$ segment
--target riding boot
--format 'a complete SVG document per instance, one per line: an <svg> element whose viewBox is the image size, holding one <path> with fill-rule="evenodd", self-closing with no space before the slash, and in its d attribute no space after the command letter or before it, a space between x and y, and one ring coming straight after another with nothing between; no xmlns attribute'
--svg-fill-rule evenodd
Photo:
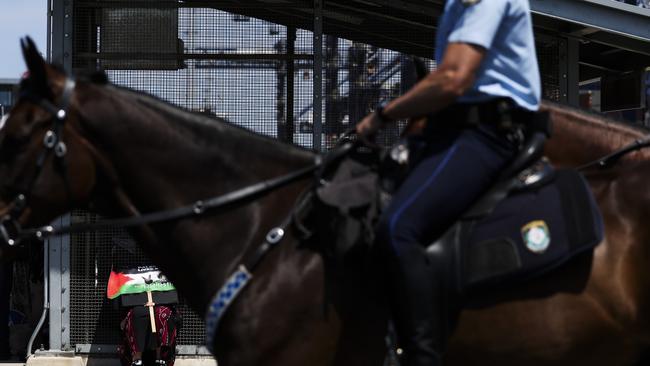
<svg viewBox="0 0 650 366"><path fill-rule="evenodd" d="M443 327L440 309L441 305L438 297L440 284L433 268L422 247L416 246L405 248L398 256L390 258L388 266L390 289L392 300L393 317L395 322L399 342L404 352L400 361L401 366L437 366L442 365Z"/></svg>

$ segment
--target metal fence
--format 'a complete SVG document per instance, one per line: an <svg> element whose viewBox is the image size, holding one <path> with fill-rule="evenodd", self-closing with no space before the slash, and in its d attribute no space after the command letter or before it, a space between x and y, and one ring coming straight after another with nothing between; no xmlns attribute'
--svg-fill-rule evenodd
<svg viewBox="0 0 650 366"><path fill-rule="evenodd" d="M351 127L381 100L397 97L415 83L414 66L409 55L325 34L314 43L314 33L288 24L282 25L206 7L190 7L191 3L172 0L153 0L134 3L117 0L73 1L72 66L75 71L103 68L113 83L149 93L188 110L219 116L247 129L308 148L329 149L343 131ZM69 346L80 352L114 350L110 347L98 348L89 345L115 345L118 341L119 312L105 298L105 289L110 267L112 237L122 234L113 229L101 232L73 235L70 240L70 259L69 324L60 324L69 329ZM544 94L547 99L560 100L565 90L560 62L566 43L553 36L540 36L537 42L543 76ZM184 322L179 339L181 347L203 344L203 326L198 316L181 304ZM71 221L93 221L98 217L77 211ZM385 144L394 141L399 131L396 127L381 136ZM138 260L147 260L140 252ZM427 60L430 67L435 67L433 61ZM61 306L66 308L65 297Z"/></svg>

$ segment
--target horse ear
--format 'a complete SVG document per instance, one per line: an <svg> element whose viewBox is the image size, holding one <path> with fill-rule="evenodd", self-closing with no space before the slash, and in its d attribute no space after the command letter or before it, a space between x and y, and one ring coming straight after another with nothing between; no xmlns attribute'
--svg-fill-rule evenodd
<svg viewBox="0 0 650 366"><path fill-rule="evenodd" d="M47 92L48 88L46 65L46 62L40 54L33 40L28 36L21 40L21 47L24 59L28 69L30 81L34 84L31 84L40 91Z"/></svg>
<svg viewBox="0 0 650 366"><path fill-rule="evenodd" d="M414 57L413 60L414 65L416 70L417 80L419 81L425 78L429 73L430 72L423 59L418 57Z"/></svg>

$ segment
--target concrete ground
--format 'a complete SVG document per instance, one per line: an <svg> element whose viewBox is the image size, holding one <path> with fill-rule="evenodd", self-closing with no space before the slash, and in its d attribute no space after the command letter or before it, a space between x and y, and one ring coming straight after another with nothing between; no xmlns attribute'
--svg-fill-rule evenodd
<svg viewBox="0 0 650 366"><path fill-rule="evenodd" d="M117 358L99 357L89 357L70 354L64 355L41 355L37 354L32 356L28 359L26 364L0 364L0 366L81 366L120 366L120 362ZM190 356L177 356L174 366L218 366L213 357Z"/></svg>

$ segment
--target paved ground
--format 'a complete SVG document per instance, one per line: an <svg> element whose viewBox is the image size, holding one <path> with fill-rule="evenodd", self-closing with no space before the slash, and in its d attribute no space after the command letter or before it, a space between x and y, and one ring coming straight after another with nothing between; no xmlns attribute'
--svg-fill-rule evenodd
<svg viewBox="0 0 650 366"><path fill-rule="evenodd" d="M90 358L78 356L43 356L39 355L30 357L25 365L20 363L6 364L0 364L0 366L8 365L9 366L120 366L120 361L116 358ZM203 357L199 358L195 357L176 357L175 366L217 366L216 361L211 357Z"/></svg>

